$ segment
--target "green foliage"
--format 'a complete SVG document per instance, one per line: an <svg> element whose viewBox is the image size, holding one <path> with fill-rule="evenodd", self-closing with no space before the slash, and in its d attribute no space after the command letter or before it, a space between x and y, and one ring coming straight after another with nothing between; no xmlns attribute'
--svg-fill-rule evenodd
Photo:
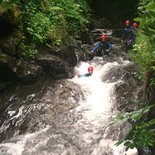
<svg viewBox="0 0 155 155"><path fill-rule="evenodd" d="M86 2L84 1L80 1L78 2L74 0L44 0L39 3L34 1L30 1L27 5L23 6L24 17L23 26L23 30L26 30L26 34L27 32L32 38L35 43L40 44L46 43L49 39L51 41L53 45L62 45L60 44L68 39L65 38L73 37L79 34L79 32L88 30L86 28L86 27L88 23L88 19L89 15L88 10L88 6Z"/></svg>
<svg viewBox="0 0 155 155"><path fill-rule="evenodd" d="M155 141L155 129L153 128L155 124L155 119L150 120L152 121L145 122L144 119L145 121L144 117L147 112L151 110L150 109L154 106L147 106L139 110L128 113L123 113L118 116L115 118L115 122L120 123L122 123L128 121L132 122L132 127L128 134L122 139L117 142L116 144L117 146L123 143L127 151L130 147L131 149L135 147L137 148L142 147L146 148L154 145Z"/></svg>
<svg viewBox="0 0 155 155"><path fill-rule="evenodd" d="M154 75L151 79L150 77L150 85L155 85L155 80ZM150 70L152 70L155 74L155 66L152 65L150 68Z"/></svg>
<svg viewBox="0 0 155 155"><path fill-rule="evenodd" d="M136 122L140 120L144 115L146 113L150 110L150 108L154 107L152 106L147 106L143 108L136 111L130 112L124 112L118 116L114 119L116 122L125 123L123 122L129 121Z"/></svg>
<svg viewBox="0 0 155 155"><path fill-rule="evenodd" d="M63 43L66 43L70 41L68 40L77 37L79 37L79 34L84 31L87 31L87 27L90 15L88 5L86 1L87 0L78 0L80 1L72 0L42 0L38 1L34 0L27 1L15 0L14 1L10 0L1 0L2 1L1 3L2 7L0 7L0 13L6 12L11 9L12 9L14 5L16 5L20 12L20 18L19 29L23 36L23 44L25 41L27 45L29 41L30 47L32 43L33 44L37 47L41 45L47 45L47 43L49 47L55 45L59 46Z"/></svg>
<svg viewBox="0 0 155 155"><path fill-rule="evenodd" d="M20 1L21 0L12 0L14 1L10 0L0 0L0 6L1 4L4 10L4 11L8 11L6 10L11 9L14 4L21 4Z"/></svg>
<svg viewBox="0 0 155 155"><path fill-rule="evenodd" d="M46 39L46 32L47 32L50 25L49 26L50 21L49 23L49 18L47 17L42 13L36 13L35 15L31 17L29 21L28 26L26 29L28 33L32 36L33 41L37 43L44 43L44 42Z"/></svg>
<svg viewBox="0 0 155 155"><path fill-rule="evenodd" d="M37 51L37 50L34 44L31 44L27 45L23 43L20 45L21 52L22 50L21 55L22 57L30 59L28 58L33 59L36 57Z"/></svg>
<svg viewBox="0 0 155 155"><path fill-rule="evenodd" d="M155 1L149 0L141 0L139 8L138 7L139 13L139 17L135 18L136 21L140 22L140 24L138 30L136 41L136 44L134 45L134 49L132 53L131 54L135 61L138 62L141 66L143 71L144 70L149 69L152 67L152 63L151 62L155 60L155 43L154 45L155 39Z"/></svg>
<svg viewBox="0 0 155 155"><path fill-rule="evenodd" d="M117 142L116 144L117 146L121 144L122 142L126 148L127 151L130 147L131 149L135 147L137 148L141 147L146 148L148 148L154 145L155 141L155 129L152 129L152 128L155 124L155 119L152 120L146 123L142 123L134 126L132 128L124 139Z"/></svg>

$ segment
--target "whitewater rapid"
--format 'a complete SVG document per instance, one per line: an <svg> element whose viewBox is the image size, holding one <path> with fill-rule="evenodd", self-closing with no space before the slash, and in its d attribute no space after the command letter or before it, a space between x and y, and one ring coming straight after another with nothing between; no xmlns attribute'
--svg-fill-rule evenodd
<svg viewBox="0 0 155 155"><path fill-rule="evenodd" d="M65 80L74 84L79 85L84 95L84 98L79 98L78 104L76 102L76 107L62 113L58 115L47 125L42 129L36 132L32 133L26 133L19 136L14 135L11 139L5 141L0 144L0 155L66 155L124 155L125 151L124 145L117 146L115 145L122 131L123 127L113 126L109 126L113 121L114 117L121 113L117 108L116 94L117 95L115 87L120 84L124 82L122 79L118 79L112 82L107 78L104 80L109 74L110 70L116 70L131 63L130 61L122 59L119 63L115 61L113 62L103 63L102 58L95 58L94 60L87 62L82 62L78 64L75 68L75 72L86 73L88 66L94 66L94 72L92 76L79 78L75 74L75 78ZM21 116L24 108L21 105L19 112L14 117L13 115L11 119ZM51 116L49 112L48 117L50 121ZM65 98L66 105L69 101ZM42 102L42 106L45 106ZM53 94L48 94L49 96ZM50 100L47 98L48 102ZM9 113L11 114L11 110Z"/></svg>

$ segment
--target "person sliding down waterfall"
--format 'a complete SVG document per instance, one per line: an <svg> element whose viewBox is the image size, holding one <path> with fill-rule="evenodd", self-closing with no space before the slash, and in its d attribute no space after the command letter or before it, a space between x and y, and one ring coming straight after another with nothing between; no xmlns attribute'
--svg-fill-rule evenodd
<svg viewBox="0 0 155 155"><path fill-rule="evenodd" d="M88 73L83 74L79 74L78 72L77 76L80 77L90 77L93 73L94 68L91 66L89 66L88 69Z"/></svg>
<svg viewBox="0 0 155 155"><path fill-rule="evenodd" d="M100 56L109 55L111 53L112 49L112 44L107 41L107 36L106 35L102 35L101 38L101 40L95 47L91 52L92 55L95 56Z"/></svg>

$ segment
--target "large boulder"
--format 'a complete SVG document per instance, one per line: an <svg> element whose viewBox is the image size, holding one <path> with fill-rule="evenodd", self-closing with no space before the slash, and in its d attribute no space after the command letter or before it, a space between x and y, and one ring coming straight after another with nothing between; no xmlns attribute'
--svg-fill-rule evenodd
<svg viewBox="0 0 155 155"><path fill-rule="evenodd" d="M43 71L48 74L53 78L68 78L73 77L73 67L70 67L70 64L66 61L57 56L56 56L44 51L45 52L40 52L37 57L37 62L43 67Z"/></svg>
<svg viewBox="0 0 155 155"><path fill-rule="evenodd" d="M20 42L21 44L21 40L20 38L16 36L11 36L12 35L8 36L2 37L0 39L0 51L10 56L17 57L19 56L18 49Z"/></svg>
<svg viewBox="0 0 155 155"><path fill-rule="evenodd" d="M76 66L77 62L77 59L74 47L71 45L62 45L61 47L57 48L52 48L52 51L50 52L51 54L56 56L60 58L61 59L62 59L68 63L69 63L69 65L73 67Z"/></svg>
<svg viewBox="0 0 155 155"><path fill-rule="evenodd" d="M13 80L15 76L13 71L11 67L14 62L14 59L11 59L13 58L5 54L0 52L0 68L1 72L0 81L0 92L6 89L9 84L10 86L11 81Z"/></svg>
<svg viewBox="0 0 155 155"><path fill-rule="evenodd" d="M42 67L33 62L26 61L22 60L23 61L19 60L16 63L15 67L14 65L14 71L16 75L16 78L20 81L26 83L35 82L38 78L40 75L42 71Z"/></svg>

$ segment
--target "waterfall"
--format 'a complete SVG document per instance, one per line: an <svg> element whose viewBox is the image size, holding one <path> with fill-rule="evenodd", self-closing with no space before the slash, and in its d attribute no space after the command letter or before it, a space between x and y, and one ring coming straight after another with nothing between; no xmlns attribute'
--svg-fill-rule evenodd
<svg viewBox="0 0 155 155"><path fill-rule="evenodd" d="M92 76L88 77L83 77L79 78L76 76L72 79L68 79L64 82L70 87L65 93L60 91L68 86L58 83L57 89L61 95L54 97L50 90L53 88L53 85L49 84L48 89L39 100L32 101L29 105L33 106L31 109L37 108L41 111L46 110L38 115L33 115L36 119L43 118L46 123L37 131L30 133L18 134L14 134L10 139L3 141L0 145L0 154L3 155L72 155L125 155L125 149L123 145L117 147L115 144L120 137L120 135L127 133L129 129L129 126L124 127L118 126L113 127L109 126L113 120L114 117L121 113L117 108L116 93L115 86L121 84L125 81L121 78L114 80L117 77L112 77L109 73L122 67L131 64L131 62L127 60L120 59L120 62L117 61L104 63L102 59L98 57L88 62L83 62L79 63L79 65L75 67L75 70L81 73L87 72L87 66L94 66L94 72ZM16 119L22 115L27 106L28 105L23 105L18 108L18 113L13 110L7 111L10 116L10 120ZM76 91L75 93L72 89L77 85L81 88L81 92ZM69 97L67 98L62 96L70 91L69 94L73 96L75 100ZM65 111L65 104L66 106L72 101L72 106ZM31 98L35 97L34 92L28 97ZM56 106L62 104L63 106L61 109ZM83 92L84 97L79 96ZM54 111L56 108L60 111ZM53 104L53 101L55 98L56 100ZM60 102L56 101L60 99ZM135 153L130 155L136 155ZM76 100L78 97L78 101ZM51 108L55 108L54 110Z"/></svg>

